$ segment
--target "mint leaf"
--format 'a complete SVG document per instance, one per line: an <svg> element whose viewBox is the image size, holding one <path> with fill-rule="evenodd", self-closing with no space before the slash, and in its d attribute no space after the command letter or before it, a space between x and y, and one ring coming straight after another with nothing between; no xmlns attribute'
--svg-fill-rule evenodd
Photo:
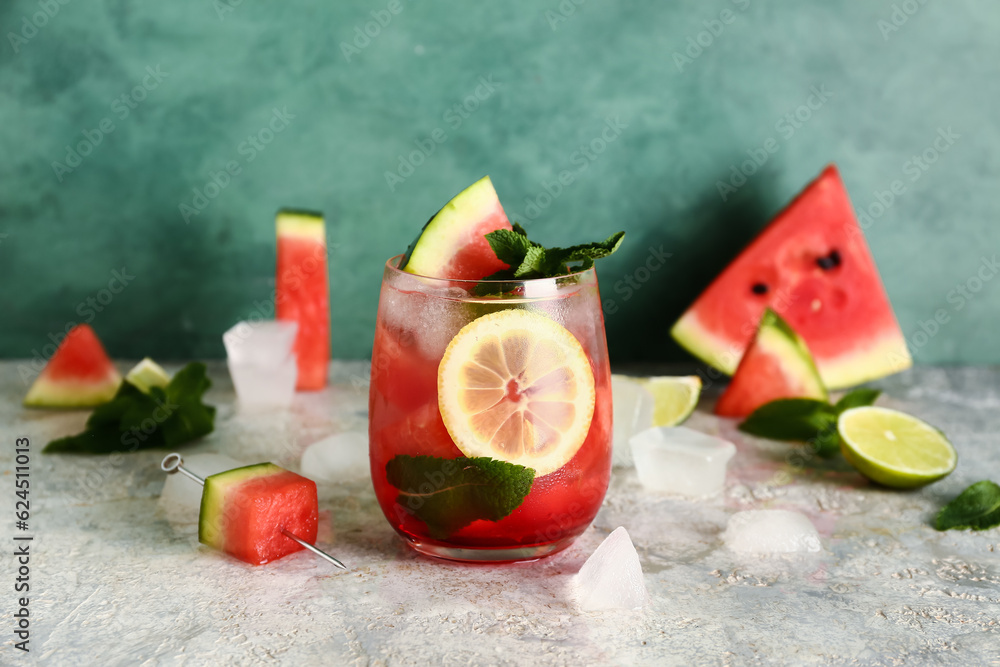
<svg viewBox="0 0 1000 667"><path fill-rule="evenodd" d="M934 528L940 531L959 528L970 528L974 530L985 530L1000 525L1000 486L991 481L983 480L971 485L941 510L935 519Z"/></svg>
<svg viewBox="0 0 1000 667"><path fill-rule="evenodd" d="M85 430L77 435L53 440L44 448L43 453L69 453L92 454L124 452L160 447L175 447L210 433L214 427L215 408L202 404L202 396L211 384L204 364L192 362L179 371L165 388L151 387L149 393L145 393L129 382L123 382L112 400L96 408L87 421Z"/></svg>
<svg viewBox="0 0 1000 667"><path fill-rule="evenodd" d="M816 437L821 430L826 429L831 423L836 424L836 416L829 404L820 400L800 398L774 400L758 408L739 425L739 430L761 437L779 440L806 441Z"/></svg>
<svg viewBox="0 0 1000 667"><path fill-rule="evenodd" d="M881 394L881 390L860 388L852 391L843 396L833 407L838 415L842 412L852 408L872 405Z"/></svg>
<svg viewBox="0 0 1000 667"><path fill-rule="evenodd" d="M565 248L546 248L528 239L525 230L519 224L514 223L511 230L502 229L493 231L485 235L497 258L509 265L510 269L497 272L483 279L487 281L506 280L520 280L556 277L592 267L595 260L612 254L619 248L626 232L617 232L604 241ZM490 289L485 287L476 294L488 294Z"/></svg>
<svg viewBox="0 0 1000 667"><path fill-rule="evenodd" d="M517 231L499 229L484 235L498 259L513 268L520 266L532 246L526 235Z"/></svg>
<svg viewBox="0 0 1000 667"><path fill-rule="evenodd" d="M445 459L441 457L397 455L386 464L387 481L400 491L396 502L411 514L425 523L432 538L444 539L476 520L498 521L510 515L523 501L531 489L534 478L534 469L486 457Z"/></svg>

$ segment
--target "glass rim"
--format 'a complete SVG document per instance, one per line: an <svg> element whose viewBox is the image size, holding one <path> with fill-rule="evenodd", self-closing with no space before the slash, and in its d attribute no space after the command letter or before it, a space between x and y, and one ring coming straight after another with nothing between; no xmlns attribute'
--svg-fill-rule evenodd
<svg viewBox="0 0 1000 667"><path fill-rule="evenodd" d="M385 263L385 268L403 276L454 286L464 285L473 286L478 284L497 285L526 284L539 284L546 281L560 281L574 278L579 279L591 276L596 277L595 266L555 277L533 278L528 279L518 278L495 280L456 279L427 276L422 274L406 272L397 266L405 255L405 252L391 257Z"/></svg>

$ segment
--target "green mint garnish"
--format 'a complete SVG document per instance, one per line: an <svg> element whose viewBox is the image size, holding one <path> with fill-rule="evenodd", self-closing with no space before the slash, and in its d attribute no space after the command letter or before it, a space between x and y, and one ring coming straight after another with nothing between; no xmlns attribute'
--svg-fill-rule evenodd
<svg viewBox="0 0 1000 667"><path fill-rule="evenodd" d="M211 432L214 427L215 407L202 404L202 396L211 384L204 364L193 361L177 372L165 388L153 386L147 394L128 381L123 381L114 398L109 402L97 407L87 420L85 430L77 435L53 440L43 449L44 453L69 453L92 454L135 451L141 449L164 447L171 448L186 443Z"/></svg>
<svg viewBox="0 0 1000 667"><path fill-rule="evenodd" d="M604 241L563 248L546 248L539 244L529 240L525 231L519 224L514 223L511 230L496 230L485 235L497 258L509 265L509 268L490 275L484 280L520 280L556 277L591 268L595 260L612 254L619 248L626 232L618 232Z"/></svg>
<svg viewBox="0 0 1000 667"><path fill-rule="evenodd" d="M436 539L444 539L476 520L498 521L510 515L523 501L531 489L535 474L533 469L486 457L445 459L441 457L397 455L386 464L387 481L400 491L396 502L414 516L425 523L431 536Z"/></svg>
<svg viewBox="0 0 1000 667"><path fill-rule="evenodd" d="M837 429L837 417L847 409L873 404L881 392L873 389L857 389L845 395L834 405L821 400L799 398L774 400L758 408L739 425L739 429L756 436L778 440L807 442L816 454L823 458L830 458L840 451L840 439Z"/></svg>
<svg viewBox="0 0 1000 667"><path fill-rule="evenodd" d="M976 530L986 530L1000 525L1000 486L991 481L983 480L971 485L941 510L935 519L934 526L938 531L960 528L970 528Z"/></svg>

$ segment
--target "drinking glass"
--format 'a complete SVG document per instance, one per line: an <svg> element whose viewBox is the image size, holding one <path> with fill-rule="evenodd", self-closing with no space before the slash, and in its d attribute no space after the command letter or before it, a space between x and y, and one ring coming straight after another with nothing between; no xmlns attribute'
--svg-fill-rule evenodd
<svg viewBox="0 0 1000 667"><path fill-rule="evenodd" d="M387 261L382 282L372 360L369 406L370 463L374 488L383 513L400 536L419 553L459 561L514 561L538 558L564 549L588 527L603 501L610 480L612 447L612 408L609 361L597 278L593 268L555 278L514 281L461 281L420 276L400 270L402 255ZM524 475L532 473L528 488Z"/></svg>

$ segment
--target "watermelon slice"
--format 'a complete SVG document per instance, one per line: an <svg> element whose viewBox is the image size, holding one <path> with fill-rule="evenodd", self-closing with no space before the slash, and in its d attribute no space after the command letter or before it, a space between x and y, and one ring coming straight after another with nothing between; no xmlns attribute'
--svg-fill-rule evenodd
<svg viewBox="0 0 1000 667"><path fill-rule="evenodd" d="M784 317L808 344L826 386L832 389L848 387L908 368L913 362L836 167L831 164L724 270L675 324L670 334L691 353L727 374L733 373L753 335L754 325L769 306Z"/></svg>
<svg viewBox="0 0 1000 667"><path fill-rule="evenodd" d="M408 249L400 266L404 271L425 276L457 280L479 280L509 267L498 259L485 237L487 233L500 229L512 229L488 175L458 194L426 223L418 237Z"/></svg>
<svg viewBox="0 0 1000 667"><path fill-rule="evenodd" d="M811 398L826 401L828 396L808 348L803 341L787 323L770 308L765 308L756 336L750 344L727 388L716 404L715 413L721 416L734 417L745 417L765 403L782 398Z"/></svg>
<svg viewBox="0 0 1000 667"><path fill-rule="evenodd" d="M24 400L24 405L30 407L45 407L68 408L93 407L111 401L123 379L110 360L92 328L86 324L80 324L71 329L30 388Z"/></svg>
<svg viewBox="0 0 1000 667"><path fill-rule="evenodd" d="M214 474L205 479L199 522L199 542L254 565L264 564L305 548L281 532L283 528L306 542L315 542L318 528L318 510L317 487L313 481L270 463L262 463Z"/></svg>
<svg viewBox="0 0 1000 667"><path fill-rule="evenodd" d="M298 332L295 345L298 371L296 388L300 390L320 390L326 386L330 354L330 318L327 255L324 219L320 213L292 210L281 210L277 216L277 260L276 309L277 319L298 322Z"/></svg>

